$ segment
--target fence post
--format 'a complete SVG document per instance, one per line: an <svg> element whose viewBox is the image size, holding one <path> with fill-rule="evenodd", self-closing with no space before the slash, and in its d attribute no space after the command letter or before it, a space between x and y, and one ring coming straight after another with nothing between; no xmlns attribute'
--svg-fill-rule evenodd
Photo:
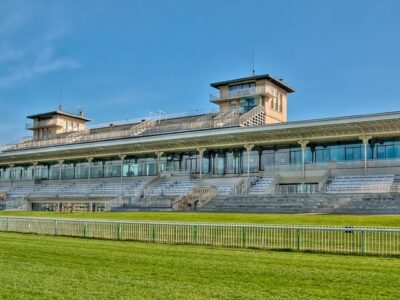
<svg viewBox="0 0 400 300"><path fill-rule="evenodd" d="M198 225L196 225L192 227L193 229L193 244L197 244L198 242Z"/></svg>
<svg viewBox="0 0 400 300"><path fill-rule="evenodd" d="M87 238L87 222L84 222L83 234L85 238L86 236Z"/></svg>
<svg viewBox="0 0 400 300"><path fill-rule="evenodd" d="M300 231L299 227L296 231L296 247L297 251L300 251Z"/></svg>
<svg viewBox="0 0 400 300"><path fill-rule="evenodd" d="M244 227L243 225L242 230L242 247L245 248L247 247L247 227Z"/></svg>
<svg viewBox="0 0 400 300"><path fill-rule="evenodd" d="M121 239L121 225L122 224L118 223L116 225L116 239L119 240Z"/></svg>
<svg viewBox="0 0 400 300"><path fill-rule="evenodd" d="M156 241L156 226L157 225L153 224L152 229L152 242L155 243Z"/></svg>
<svg viewBox="0 0 400 300"><path fill-rule="evenodd" d="M57 220L55 220L54 223L54 235L57 235Z"/></svg>
<svg viewBox="0 0 400 300"><path fill-rule="evenodd" d="M363 230L361 232L361 239L362 247L361 251L363 256L367 255L366 254L366 232L367 231Z"/></svg>
<svg viewBox="0 0 400 300"><path fill-rule="evenodd" d="M9 231L9 218L6 218L6 231Z"/></svg>

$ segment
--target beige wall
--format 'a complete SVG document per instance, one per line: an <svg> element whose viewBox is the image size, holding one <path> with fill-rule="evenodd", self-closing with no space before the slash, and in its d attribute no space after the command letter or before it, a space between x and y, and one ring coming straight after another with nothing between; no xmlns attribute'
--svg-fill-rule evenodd
<svg viewBox="0 0 400 300"><path fill-rule="evenodd" d="M265 124L284 122L287 122L287 92L283 89L277 86L269 81L264 79L265 80L256 80L256 87L266 86L271 88L274 92L274 96L268 94L268 93L262 96L262 103L265 108L266 116ZM231 105L235 103L238 107L241 99L227 99L226 101L222 101L216 102L221 112L225 112L230 110ZM274 103L274 99L276 96L277 106L278 104L279 95L281 95L281 108L275 106L278 109L274 109L274 105L273 104L271 108L271 103ZM228 93L228 84L219 88L220 93Z"/></svg>
<svg viewBox="0 0 400 300"><path fill-rule="evenodd" d="M43 119L38 118L34 120L33 124L34 124L33 134L35 139L43 139L54 138L59 134L79 131L85 129L85 121L83 120L67 116L57 115L49 118Z"/></svg>

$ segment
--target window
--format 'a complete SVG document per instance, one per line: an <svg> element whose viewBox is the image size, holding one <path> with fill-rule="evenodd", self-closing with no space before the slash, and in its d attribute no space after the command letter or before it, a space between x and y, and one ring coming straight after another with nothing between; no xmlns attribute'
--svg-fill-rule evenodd
<svg viewBox="0 0 400 300"><path fill-rule="evenodd" d="M279 94L278 99L278 110L281 114L282 110L282 104L283 100L281 99L283 99L283 95L281 94Z"/></svg>
<svg viewBox="0 0 400 300"><path fill-rule="evenodd" d="M248 82L250 83L246 83L236 84L228 86L228 91L234 91L239 90L252 88L256 87L256 83L254 82Z"/></svg>

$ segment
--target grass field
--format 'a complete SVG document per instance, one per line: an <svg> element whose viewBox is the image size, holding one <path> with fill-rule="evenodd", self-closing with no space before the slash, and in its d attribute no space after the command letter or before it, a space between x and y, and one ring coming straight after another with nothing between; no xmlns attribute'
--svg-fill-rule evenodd
<svg viewBox="0 0 400 300"><path fill-rule="evenodd" d="M398 299L400 287L400 259L389 258L325 255L214 248L206 247L161 245L141 243L97 240L4 233L0 233L0 298L5 299Z"/></svg>
<svg viewBox="0 0 400 300"><path fill-rule="evenodd" d="M103 219L126 220L143 220L166 221L201 222L226 223L240 223L263 224L307 225L311 225L366 226L400 227L400 215L394 216L376 216L354 215L319 215L305 214L301 215L287 214L250 214L228 213L185 213L181 212L175 213L171 212L163 213L132 212L116 213L81 213L67 214L39 212L18 212L0 211L0 216L29 216L46 217L69 218L92 218Z"/></svg>

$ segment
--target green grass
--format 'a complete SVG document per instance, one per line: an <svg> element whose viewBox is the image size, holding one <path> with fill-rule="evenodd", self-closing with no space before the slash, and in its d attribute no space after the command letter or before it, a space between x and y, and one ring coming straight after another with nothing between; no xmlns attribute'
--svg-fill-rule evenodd
<svg viewBox="0 0 400 300"><path fill-rule="evenodd" d="M166 221L201 222L226 223L243 223L266 224L308 225L330 225L345 226L349 225L354 226L373 226L400 227L400 215L394 216L336 215L286 214L256 214L222 213L184 213L180 212L174 213L169 212L165 213L130 212L116 213L83 213L67 214L39 212L13 212L1 211L0 216L27 216L67 218L92 218L103 219L126 220L143 220Z"/></svg>
<svg viewBox="0 0 400 300"><path fill-rule="evenodd" d="M141 243L16 234L12 233L0 233L0 299L7 299L398 299L400 287L400 259L392 258L345 256L274 252L189 246L162 245Z"/></svg>

